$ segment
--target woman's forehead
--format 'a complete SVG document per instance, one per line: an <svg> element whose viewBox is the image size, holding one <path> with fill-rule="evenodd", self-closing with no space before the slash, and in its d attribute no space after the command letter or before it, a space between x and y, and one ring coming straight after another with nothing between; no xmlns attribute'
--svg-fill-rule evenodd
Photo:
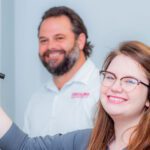
<svg viewBox="0 0 150 150"><path fill-rule="evenodd" d="M107 70L112 72L119 76L126 76L128 75L136 77L140 79L142 79L146 78L146 75L142 66L136 61L132 58L128 56L121 54L117 56L111 61L111 62L107 69Z"/></svg>

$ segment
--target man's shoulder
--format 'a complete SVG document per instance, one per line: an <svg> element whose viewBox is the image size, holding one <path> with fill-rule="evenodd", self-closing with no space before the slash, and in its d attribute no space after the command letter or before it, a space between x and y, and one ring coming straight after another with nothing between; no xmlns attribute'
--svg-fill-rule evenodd
<svg viewBox="0 0 150 150"><path fill-rule="evenodd" d="M89 67L90 66L89 70L91 67L94 68L95 70L99 70L95 63L94 62L94 61L89 58L88 58L85 63L85 65Z"/></svg>
<svg viewBox="0 0 150 150"><path fill-rule="evenodd" d="M82 78L83 80L88 81L95 80L96 78L96 81L99 77L99 70L98 69L92 60L88 58L83 65L78 71L76 76L78 76L78 78Z"/></svg>
<svg viewBox="0 0 150 150"><path fill-rule="evenodd" d="M41 86L36 89L32 95L32 96L40 94L42 94L49 91L49 85L51 85L53 81L54 80L50 79L48 80L42 84L41 85Z"/></svg>
<svg viewBox="0 0 150 150"><path fill-rule="evenodd" d="M88 81L87 82L87 85L88 83L91 87L95 86L98 86L99 88L100 83L99 85L100 81L99 70L92 60L88 59L87 61L89 62L87 62L86 71L84 73L84 80Z"/></svg>
<svg viewBox="0 0 150 150"><path fill-rule="evenodd" d="M48 81L41 85L38 89L34 91L34 94L33 92L30 98L30 101L28 102L34 103L32 102L40 100L41 102L41 99L44 99L51 94L48 94L52 91L50 89L49 91L48 85L49 85L51 81L49 79Z"/></svg>

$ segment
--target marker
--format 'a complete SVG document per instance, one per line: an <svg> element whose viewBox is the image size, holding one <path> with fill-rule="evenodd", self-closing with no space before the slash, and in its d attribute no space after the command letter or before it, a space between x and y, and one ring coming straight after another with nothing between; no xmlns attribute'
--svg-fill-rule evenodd
<svg viewBox="0 0 150 150"><path fill-rule="evenodd" d="M5 74L1 73L0 74L0 78L3 79L5 78Z"/></svg>

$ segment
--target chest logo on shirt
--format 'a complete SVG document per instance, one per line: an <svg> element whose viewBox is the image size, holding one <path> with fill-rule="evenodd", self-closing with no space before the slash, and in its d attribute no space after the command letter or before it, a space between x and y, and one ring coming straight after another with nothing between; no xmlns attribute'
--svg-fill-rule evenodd
<svg viewBox="0 0 150 150"><path fill-rule="evenodd" d="M83 98L88 98L90 94L91 93L85 92L73 92L71 96L71 98L75 99L80 98L80 99Z"/></svg>

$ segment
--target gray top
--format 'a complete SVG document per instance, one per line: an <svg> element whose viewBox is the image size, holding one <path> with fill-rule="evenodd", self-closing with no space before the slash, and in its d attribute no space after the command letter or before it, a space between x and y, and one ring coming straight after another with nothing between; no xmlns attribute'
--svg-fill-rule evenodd
<svg viewBox="0 0 150 150"><path fill-rule="evenodd" d="M67 134L61 135L63 134L58 134L54 136L50 136L40 137L31 138L17 127L14 123L8 131L0 140L0 149L5 150L87 150L87 147L88 143L91 133L91 129L78 130L78 131L71 132ZM109 148L106 149L109 150ZM125 150L127 149L122 149Z"/></svg>
<svg viewBox="0 0 150 150"><path fill-rule="evenodd" d="M89 129L81 130L77 131L62 135L58 134L54 136L37 137L33 138L29 138L27 134L26 134L22 131L21 131L14 123L5 135L4 135L0 141L0 148L4 150L86 150L89 139L91 133L91 129Z"/></svg>

